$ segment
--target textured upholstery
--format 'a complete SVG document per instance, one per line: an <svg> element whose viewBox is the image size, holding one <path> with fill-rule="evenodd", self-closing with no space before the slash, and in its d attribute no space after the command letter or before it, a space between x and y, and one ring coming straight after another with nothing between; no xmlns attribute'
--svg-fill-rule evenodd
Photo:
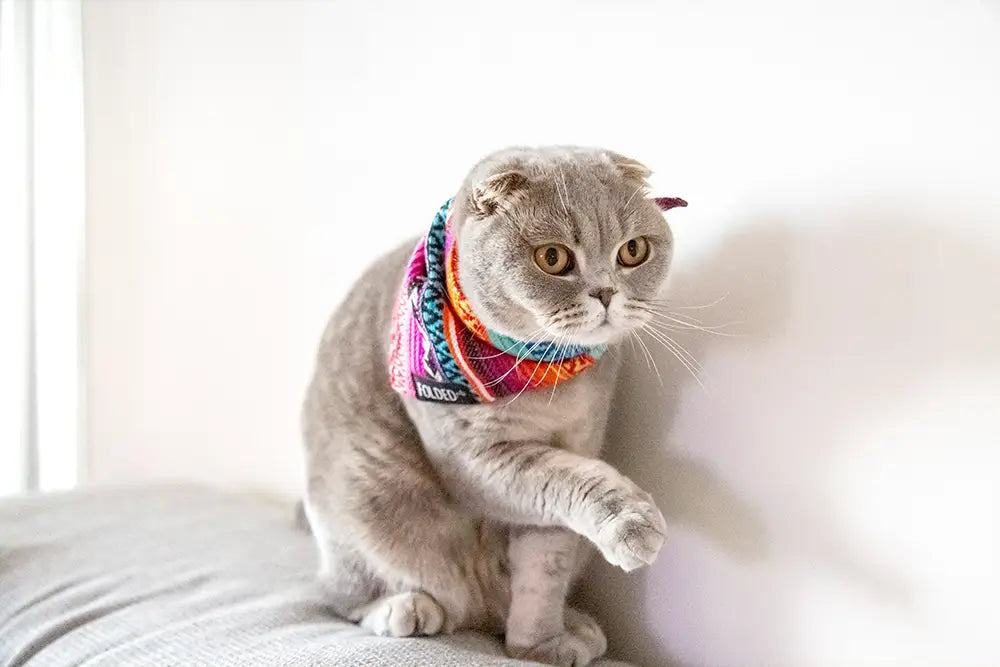
<svg viewBox="0 0 1000 667"><path fill-rule="evenodd" d="M0 665L108 667L114 665L306 666L332 665L442 667L510 667L533 664L505 658L497 639L467 632L446 638L394 639L375 637L330 615L313 580L316 558L309 536L294 528L291 505L258 495L176 486L151 488L96 490L0 500Z"/></svg>

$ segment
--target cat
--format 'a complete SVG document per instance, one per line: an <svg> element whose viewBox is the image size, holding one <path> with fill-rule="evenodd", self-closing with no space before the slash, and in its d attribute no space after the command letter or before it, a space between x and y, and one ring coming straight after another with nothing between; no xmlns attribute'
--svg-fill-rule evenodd
<svg viewBox="0 0 1000 667"><path fill-rule="evenodd" d="M503 634L508 655L555 665L585 666L606 652L605 634L591 617L566 605L567 594L595 546L607 561L628 571L653 562L664 541L665 521L649 495L599 457L621 355L603 353L649 321L652 302L662 296L672 256L672 234L656 201L646 198L648 169L638 162L604 149L572 147L515 148L498 151L476 164L421 243L411 241L374 263L332 316L323 335L302 415L307 471L304 510L320 552L320 575L334 611L375 633L392 636L430 635L468 628ZM491 357L506 361L505 378L455 373L458 366L486 368ZM439 269L452 259L451 274Z"/></svg>

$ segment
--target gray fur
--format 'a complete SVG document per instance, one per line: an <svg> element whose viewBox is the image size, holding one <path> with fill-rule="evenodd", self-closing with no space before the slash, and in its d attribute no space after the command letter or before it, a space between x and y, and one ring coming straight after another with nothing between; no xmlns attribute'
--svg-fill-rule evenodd
<svg viewBox="0 0 1000 667"><path fill-rule="evenodd" d="M620 354L606 353L593 368L551 390L535 390L490 404L456 405L422 402L398 396L389 386L387 366L392 305L413 240L370 267L328 322L302 416L309 474L305 508L321 554L321 574L335 611L378 633L401 636L474 628L505 634L509 654L559 665L584 665L604 653L606 643L600 628L586 615L565 607L566 594L594 545L608 561L628 571L653 561L664 540L664 520L649 495L599 458ZM460 281L477 315L491 329L526 340L545 328L547 340L613 346L648 320L643 306L659 296L670 263L672 238L661 213L645 196L646 167L607 150L566 147L509 149L487 157L471 171L456 197ZM551 241L565 244L576 253L577 269L562 278L545 274L533 263L532 248ZM647 236L652 248L648 262L625 270L614 259L621 244L638 235ZM606 313L603 304L589 293L607 287L615 289Z"/></svg>

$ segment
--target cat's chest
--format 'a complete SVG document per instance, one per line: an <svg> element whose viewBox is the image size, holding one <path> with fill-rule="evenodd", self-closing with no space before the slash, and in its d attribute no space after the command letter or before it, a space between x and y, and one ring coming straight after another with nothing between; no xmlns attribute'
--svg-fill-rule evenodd
<svg viewBox="0 0 1000 667"><path fill-rule="evenodd" d="M430 438L443 439L455 443L471 441L541 441L591 457L598 453L607 421L616 368L607 365L550 389L529 390L514 398L487 404L463 405L446 405L409 400L407 409L426 443Z"/></svg>

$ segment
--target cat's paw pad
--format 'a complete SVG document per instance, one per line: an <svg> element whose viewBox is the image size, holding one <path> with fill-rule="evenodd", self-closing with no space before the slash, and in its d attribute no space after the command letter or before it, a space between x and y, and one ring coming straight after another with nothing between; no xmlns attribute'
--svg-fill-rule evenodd
<svg viewBox="0 0 1000 667"><path fill-rule="evenodd" d="M361 625L377 635L396 637L406 637L418 635L434 635L440 633L445 623L445 613L441 606L431 597L425 593L417 591L400 593L379 599L364 606L352 615Z"/></svg>
<svg viewBox="0 0 1000 667"><path fill-rule="evenodd" d="M642 496L633 496L625 500L609 500L610 506L605 508L606 516L599 524L596 537L594 541L608 562L621 568L626 571L630 571L654 561L665 539L666 527L664 518L648 495L643 492Z"/></svg>
<svg viewBox="0 0 1000 667"><path fill-rule="evenodd" d="M589 646L596 657L603 655L607 649L607 641L604 633L597 621L587 614L568 607L565 610L565 624L566 630L583 640Z"/></svg>

